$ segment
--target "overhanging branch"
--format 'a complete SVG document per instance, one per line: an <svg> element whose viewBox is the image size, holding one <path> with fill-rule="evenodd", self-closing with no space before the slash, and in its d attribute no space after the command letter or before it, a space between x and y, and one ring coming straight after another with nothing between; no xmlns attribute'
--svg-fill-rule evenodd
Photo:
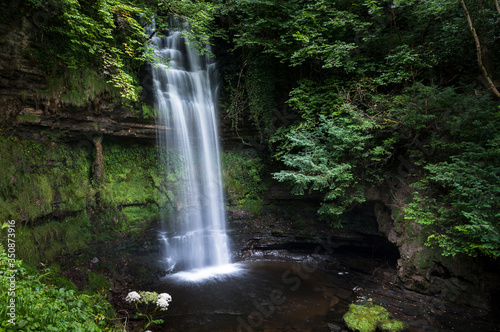
<svg viewBox="0 0 500 332"><path fill-rule="evenodd" d="M464 10L468 24L473 35L475 41L478 61L478 65L482 75L488 84L490 89L497 98L500 99L500 93L491 79L483 63L482 58L482 51L480 41L476 31L474 27L473 22L466 5L464 0L461 0L461 4ZM496 0L495 1L500 14L500 10L498 6L498 1Z"/></svg>

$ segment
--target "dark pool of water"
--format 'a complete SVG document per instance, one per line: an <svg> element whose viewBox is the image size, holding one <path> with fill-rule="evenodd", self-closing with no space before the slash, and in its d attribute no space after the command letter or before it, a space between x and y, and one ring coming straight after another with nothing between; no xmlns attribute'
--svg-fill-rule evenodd
<svg viewBox="0 0 500 332"><path fill-rule="evenodd" d="M185 280L174 275L168 276L161 283L154 285L153 290L159 292L166 292L172 295L173 300L170 305L169 310L161 316L165 321L160 331L223 331L302 330L312 331L317 330L325 331L326 325L325 316L337 307L340 311L339 299L336 295L338 288L329 280L328 275L311 264L297 264L274 262L248 262L236 264L238 271L213 277L200 281Z"/></svg>

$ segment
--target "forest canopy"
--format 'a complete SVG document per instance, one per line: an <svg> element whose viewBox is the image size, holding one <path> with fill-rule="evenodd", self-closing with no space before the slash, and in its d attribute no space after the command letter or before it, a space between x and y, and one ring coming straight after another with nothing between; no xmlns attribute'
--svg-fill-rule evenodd
<svg viewBox="0 0 500 332"><path fill-rule="evenodd" d="M46 19L34 37L38 44L40 61L49 73L74 68L92 68L120 91L122 97L131 101L138 101L141 95L140 68L145 61L154 61L145 28L154 20L159 33L168 28L168 15L181 16L189 22L192 43L200 47L209 42L214 44L224 82L220 108L231 117L236 131L242 119L248 119L258 133L260 143L283 167L272 176L279 181L290 183L295 194L316 191L324 193L324 201L319 213L335 226L345 210L365 200L364 189L375 186L385 186L393 196L393 204L404 211L406 217L422 225L427 234L427 244L440 247L445 255L500 256L500 118L498 84L500 53L500 7L497 1L445 0L410 0L388 1L366 0L210 0L202 1L167 0L30 0L24 5L31 18L41 15Z"/></svg>

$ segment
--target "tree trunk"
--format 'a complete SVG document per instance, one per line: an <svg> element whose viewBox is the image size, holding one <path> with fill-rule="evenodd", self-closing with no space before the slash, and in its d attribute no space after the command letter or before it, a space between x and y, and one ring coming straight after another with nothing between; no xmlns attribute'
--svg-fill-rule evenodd
<svg viewBox="0 0 500 332"><path fill-rule="evenodd" d="M465 3L465 0L460 0L466 16L466 18L472 33L475 41L478 61L478 65L482 75L488 84L489 88L496 97L496 98L500 99L500 93L496 87L494 83L488 74L487 70L483 63L481 46L479 38L475 29L470 15ZM497 0L495 0L496 4L498 10L498 4Z"/></svg>
<svg viewBox="0 0 500 332"><path fill-rule="evenodd" d="M500 6L498 0L494 0L496 7L497 10L500 16Z"/></svg>

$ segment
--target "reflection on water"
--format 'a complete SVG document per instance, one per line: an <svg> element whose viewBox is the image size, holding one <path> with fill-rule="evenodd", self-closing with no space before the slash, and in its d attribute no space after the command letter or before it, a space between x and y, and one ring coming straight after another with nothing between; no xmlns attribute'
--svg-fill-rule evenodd
<svg viewBox="0 0 500 332"><path fill-rule="evenodd" d="M198 282L193 282L194 276L174 274L165 278L162 283L155 285L154 290L158 292L168 292L174 298L164 318L166 323L162 326L162 331L260 331L266 329L302 329L313 330L326 328L325 317L332 303L338 303L334 290L335 286L328 281L327 274L308 264L296 264L268 262L234 264L230 273L207 277Z"/></svg>

